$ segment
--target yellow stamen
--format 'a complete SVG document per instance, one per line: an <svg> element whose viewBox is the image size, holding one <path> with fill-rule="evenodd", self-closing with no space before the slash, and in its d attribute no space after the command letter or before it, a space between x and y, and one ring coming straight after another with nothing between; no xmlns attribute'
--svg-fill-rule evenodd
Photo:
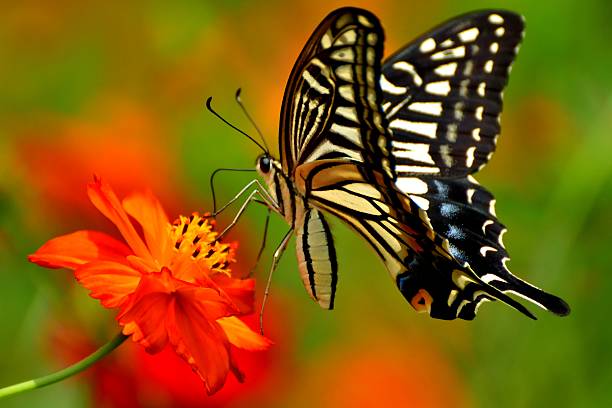
<svg viewBox="0 0 612 408"><path fill-rule="evenodd" d="M214 229L214 221L201 216L197 213L193 213L190 217L180 216L173 224L171 230L171 235L175 250L180 253L190 253L193 259L201 261L212 271L230 274L228 266L233 260L231 248L229 244L221 243L215 240L218 234Z"/></svg>

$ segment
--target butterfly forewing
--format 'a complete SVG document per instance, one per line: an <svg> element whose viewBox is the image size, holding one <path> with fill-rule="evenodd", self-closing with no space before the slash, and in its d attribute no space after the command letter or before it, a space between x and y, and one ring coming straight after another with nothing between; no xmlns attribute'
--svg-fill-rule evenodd
<svg viewBox="0 0 612 408"><path fill-rule="evenodd" d="M475 172L487 162L493 153L500 128L499 121L502 108L502 93L508 81L508 75L522 38L524 25L522 17L512 12L491 10L469 14L453 19L419 38L387 59L384 63L380 81L384 97L383 107L393 136L392 151L396 159L395 173L398 178L415 174L452 176L462 176Z"/></svg>
<svg viewBox="0 0 612 408"><path fill-rule="evenodd" d="M285 92L281 115L280 146L283 169L290 175L298 165L320 160L343 158L361 162L372 150L371 145L376 145L376 138L384 134L380 110L381 99L378 82L384 41L382 28L375 16L364 10L344 8L330 14L315 31L307 43L291 73Z"/></svg>

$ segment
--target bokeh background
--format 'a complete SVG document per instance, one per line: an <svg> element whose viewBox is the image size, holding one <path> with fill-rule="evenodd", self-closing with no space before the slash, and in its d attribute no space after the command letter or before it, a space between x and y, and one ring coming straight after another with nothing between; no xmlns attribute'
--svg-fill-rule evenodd
<svg viewBox="0 0 612 408"><path fill-rule="evenodd" d="M276 274L265 318L267 333L276 343L271 351L243 357L248 382L239 386L232 378L221 393L209 399L188 368L168 352L151 358L128 342L102 363L75 379L0 402L1 407L315 407L405 406L410 407L612 407L612 295L611 205L612 201L612 7L610 1L379 1L352 1L377 13L387 32L387 54L448 17L477 8L504 7L524 14L527 20L527 34L507 89L498 152L478 178L496 194L498 215L510 230L506 237L513 272L568 300L573 314L563 319L536 310L539 320L533 322L501 304L487 304L474 322L432 320L413 312L367 245L338 221L333 223L341 272L336 311L322 312L307 296L298 277L294 250L287 251ZM236 88L243 87L243 99L271 145L275 145L282 92L291 67L308 35L327 13L346 2L314 0L253 2L245 1L126 2L32 1L2 2L0 30L0 385L48 373L75 361L112 337L117 330L113 313L103 309L74 283L69 271L41 269L26 262L26 256L51 237L81 228L113 230L86 200L85 186L94 172L104 177L123 195L135 189L152 188L172 215L212 209L208 175L217 167L252 167L258 148L205 112L204 99L214 95L214 104L231 122L254 132L232 99ZM263 229L265 209L254 206L232 236L241 241L239 268L248 269L254 259ZM272 217L268 249L257 274L260 286L265 281L272 250L287 228L280 218ZM222 202L230 198L253 174L221 175L217 192Z"/></svg>

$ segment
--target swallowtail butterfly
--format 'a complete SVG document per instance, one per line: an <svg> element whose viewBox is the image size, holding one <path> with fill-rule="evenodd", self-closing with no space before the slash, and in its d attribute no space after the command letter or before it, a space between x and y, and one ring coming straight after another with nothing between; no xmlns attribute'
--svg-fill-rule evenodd
<svg viewBox="0 0 612 408"><path fill-rule="evenodd" d="M511 274L505 265L509 258L501 238L507 230L496 218L494 197L472 177L491 158L500 130L503 91L523 33L523 17L508 11L488 10L466 14L442 24L382 61L384 34L378 19L371 12L355 8L341 8L328 15L310 37L292 70L284 95L280 123L280 161L265 153L257 159L257 170L266 182L269 191L258 191L270 208L283 216L291 228L275 255L274 264L295 232L300 275L310 296L324 308L333 309L339 268L326 214L338 216L369 242L384 263L403 296L415 309L440 319L473 319L483 301L501 300L529 317L535 318L525 307L507 294L514 294L556 314L567 315L570 307L561 299L543 291Z"/></svg>

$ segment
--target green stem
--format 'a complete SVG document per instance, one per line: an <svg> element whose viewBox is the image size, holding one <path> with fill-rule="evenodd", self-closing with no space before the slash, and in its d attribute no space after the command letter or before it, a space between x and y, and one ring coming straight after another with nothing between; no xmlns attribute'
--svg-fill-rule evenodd
<svg viewBox="0 0 612 408"><path fill-rule="evenodd" d="M30 380L5 387L0 389L0 398L39 388L58 382L76 374L88 368L111 352L126 340L129 337L119 333L116 337L88 356L74 364L59 371L39 378Z"/></svg>

